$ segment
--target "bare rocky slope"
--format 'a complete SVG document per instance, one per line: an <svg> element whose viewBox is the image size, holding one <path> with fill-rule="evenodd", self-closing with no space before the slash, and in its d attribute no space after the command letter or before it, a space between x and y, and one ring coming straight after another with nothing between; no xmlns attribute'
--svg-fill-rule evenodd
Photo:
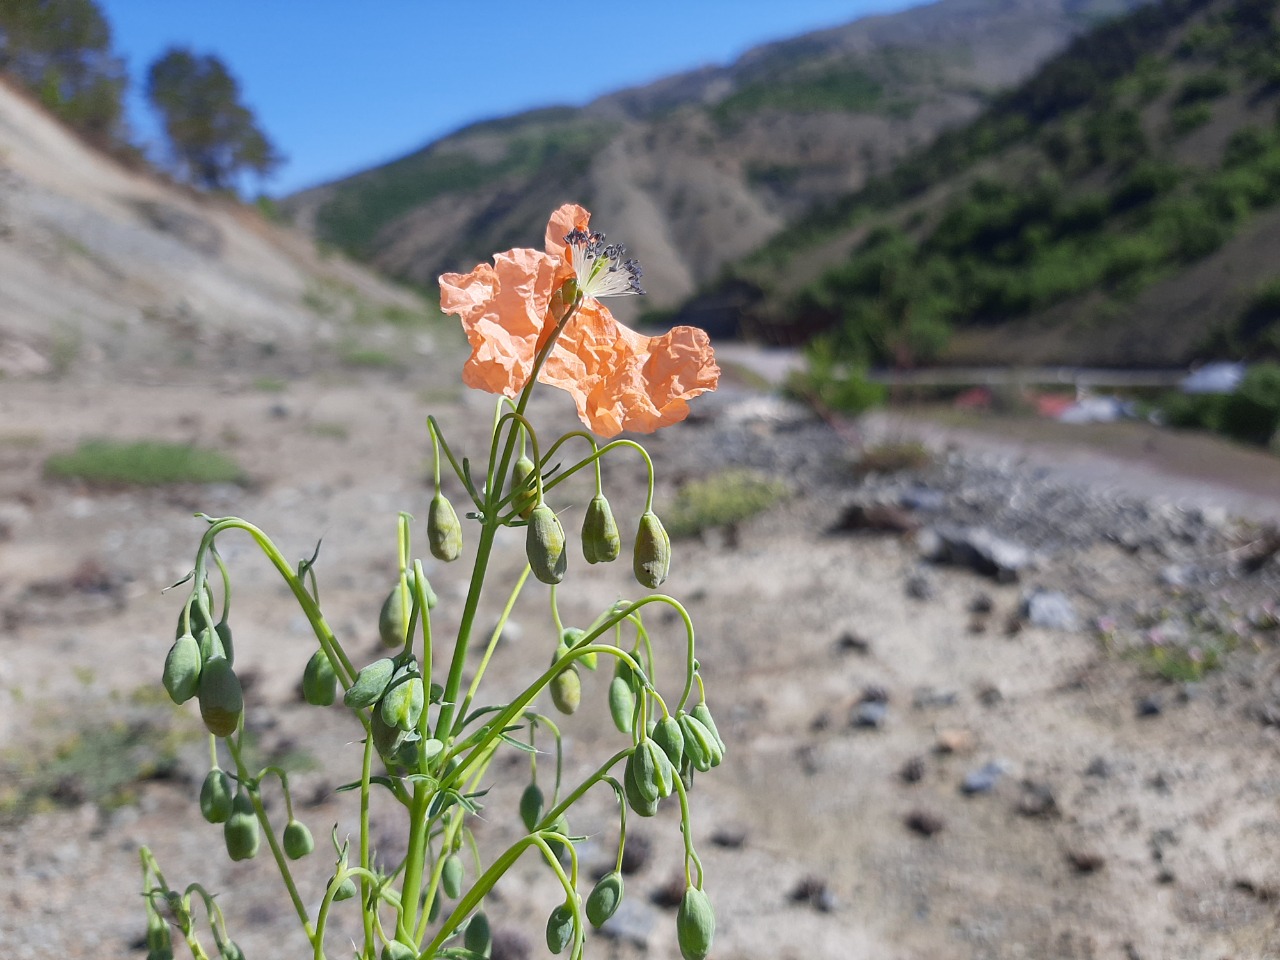
<svg viewBox="0 0 1280 960"><path fill-rule="evenodd" d="M88 147L23 95L0 83L0 375L59 373L79 363L85 372L97 368L141 370L155 363L209 364L215 357L231 361L248 351L271 353L286 344L297 346L340 341L347 327L358 320L409 319L425 311L418 299L339 257L321 258L308 238L266 221L257 212L230 201L198 196L143 172L129 170Z"/></svg>
<svg viewBox="0 0 1280 960"><path fill-rule="evenodd" d="M716 276L722 265L753 250L800 213L860 187L868 175L884 170L902 153L975 116L994 94L1017 83L1099 18L1136 5L1123 0L942 0L929 5L755 48L730 66L705 68L601 98L581 109L553 108L476 124L385 165L294 195L284 204L299 226L398 277L428 287L443 270L464 269L498 249L527 244L540 234L548 211L568 199L593 209L599 227L643 254L650 307L671 307Z"/></svg>

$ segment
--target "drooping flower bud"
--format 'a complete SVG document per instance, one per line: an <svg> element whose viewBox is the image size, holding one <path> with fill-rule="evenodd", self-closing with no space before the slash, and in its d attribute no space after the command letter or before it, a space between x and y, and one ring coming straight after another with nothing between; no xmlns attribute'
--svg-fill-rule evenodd
<svg viewBox="0 0 1280 960"><path fill-rule="evenodd" d="M623 898L624 885L622 874L615 870L607 874L598 881L588 896L585 903L585 911L588 921L595 927L599 928L614 915Z"/></svg>
<svg viewBox="0 0 1280 960"><path fill-rule="evenodd" d="M658 517L651 511L645 511L639 521L633 555L633 572L638 582L646 588L655 589L665 581L669 573L671 556L670 538Z"/></svg>
<svg viewBox="0 0 1280 960"><path fill-rule="evenodd" d="M346 706L356 709L373 705L382 697L395 671L394 661L389 658L382 658L366 666L359 671L353 684L344 694L344 702Z"/></svg>
<svg viewBox="0 0 1280 960"><path fill-rule="evenodd" d="M659 801L655 791L651 788L642 791L637 781L636 770L636 750L628 756L624 770L623 785L625 797L630 808L638 815L644 817L651 817L656 814Z"/></svg>
<svg viewBox="0 0 1280 960"><path fill-rule="evenodd" d="M554 909L549 916L546 929L546 942L549 950L554 954L559 954L566 948L573 938L575 925L572 907L567 904L561 904Z"/></svg>
<svg viewBox="0 0 1280 960"><path fill-rule="evenodd" d="M458 899L461 895L464 876L464 866L461 859L457 854L453 853L448 855L443 865L441 877L441 885L445 895L452 899Z"/></svg>
<svg viewBox="0 0 1280 960"><path fill-rule="evenodd" d="M334 902L341 902L355 897L358 891L353 877L347 876L342 881L335 890L332 898ZM331 877L327 886L331 886L337 874Z"/></svg>
<svg viewBox="0 0 1280 960"><path fill-rule="evenodd" d="M232 811L224 825L224 841L228 854L234 862L249 859L255 856L258 850L260 838L259 826L253 803L247 791L242 790L234 797Z"/></svg>
<svg viewBox="0 0 1280 960"><path fill-rule="evenodd" d="M450 562L457 559L462 549L462 528L454 508L448 499L438 491L434 496L429 507L427 531L431 554L441 561Z"/></svg>
<svg viewBox="0 0 1280 960"><path fill-rule="evenodd" d="M418 960L418 951L413 947L397 940L392 940L384 944L380 954L380 960Z"/></svg>
<svg viewBox="0 0 1280 960"><path fill-rule="evenodd" d="M558 673L552 680L550 684L550 690L553 703L560 712L569 715L575 713L581 701L581 679L575 666L570 665Z"/></svg>
<svg viewBox="0 0 1280 960"><path fill-rule="evenodd" d="M696 717L682 713L679 718L679 724L683 739L684 750L694 769L700 772L706 772L718 763L723 754L713 736Z"/></svg>
<svg viewBox="0 0 1280 960"><path fill-rule="evenodd" d="M526 540L526 555L533 573L542 583L557 584L563 579L566 568L565 535L559 519L548 505L544 503L533 508L528 520Z"/></svg>
<svg viewBox="0 0 1280 960"><path fill-rule="evenodd" d="M489 956L492 944L492 937L490 923L484 911L477 911L468 921L464 935L464 947L473 954L477 956Z"/></svg>
<svg viewBox="0 0 1280 960"><path fill-rule="evenodd" d="M243 696L240 682L226 658L216 657L205 663L200 676L198 697L202 720L209 731L217 737L229 737L236 731L243 713Z"/></svg>
<svg viewBox="0 0 1280 960"><path fill-rule="evenodd" d="M608 701L610 713L614 723L618 730L623 733L631 733L633 728L635 704L635 698L630 685L622 676L615 676L611 681L608 693Z"/></svg>
<svg viewBox="0 0 1280 960"><path fill-rule="evenodd" d="M667 756L674 768L679 768L683 756L684 744L684 738L679 723L676 718L669 715L659 720L652 735L654 740Z"/></svg>
<svg viewBox="0 0 1280 960"><path fill-rule="evenodd" d="M588 563L611 562L619 556L621 540L619 531L607 499L598 493L588 504L582 527L582 546L584 557Z"/></svg>
<svg viewBox="0 0 1280 960"><path fill-rule="evenodd" d="M292 818L286 825L283 835L283 845L286 855L292 860L298 860L314 851L314 841L308 828L301 822Z"/></svg>
<svg viewBox="0 0 1280 960"><path fill-rule="evenodd" d="M302 684L303 697L307 703L319 706L327 706L333 704L336 698L337 678L331 661L323 649L318 649L309 660L304 669Z"/></svg>
<svg viewBox="0 0 1280 960"><path fill-rule="evenodd" d="M714 738L723 753L726 749L724 741L719 733L710 711L705 702L701 702L696 705L691 713L692 717L702 723Z"/></svg>
<svg viewBox="0 0 1280 960"><path fill-rule="evenodd" d="M163 672L163 683L171 699L177 704L184 703L197 693L202 666L202 659L197 641L189 634L184 634L175 641L167 654Z"/></svg>
<svg viewBox="0 0 1280 960"><path fill-rule="evenodd" d="M534 462L527 456L521 456L514 465L512 472L512 490L516 492L511 505L523 519L529 519L537 500L536 481L531 481L536 469Z"/></svg>
<svg viewBox="0 0 1280 960"><path fill-rule="evenodd" d="M677 914L677 940L684 960L704 960L710 952L715 930L715 915L709 899L702 890L691 886L686 889Z"/></svg>
<svg viewBox="0 0 1280 960"><path fill-rule="evenodd" d="M379 616L379 635L384 645L393 649L404 645L406 638L407 624L402 603L402 584L397 582L383 603ZM424 582L424 592L428 609L434 609L439 600L428 582ZM408 572L405 579L409 592L409 609L412 609L415 595L415 578L412 572Z"/></svg>
<svg viewBox="0 0 1280 960"><path fill-rule="evenodd" d="M543 793L536 783L530 783L524 790L520 799L519 808L521 819L527 830L533 831L542 817L545 801Z"/></svg>
<svg viewBox="0 0 1280 960"><path fill-rule="evenodd" d="M234 793L230 777L221 768L215 767L208 772L202 785L199 799L201 814L206 821L214 824L226 822L232 811Z"/></svg>
<svg viewBox="0 0 1280 960"><path fill-rule="evenodd" d="M411 731L416 727L424 706L425 698L423 683L421 677L414 675L393 683L383 696L379 709L381 717L388 726L396 727L405 732Z"/></svg>

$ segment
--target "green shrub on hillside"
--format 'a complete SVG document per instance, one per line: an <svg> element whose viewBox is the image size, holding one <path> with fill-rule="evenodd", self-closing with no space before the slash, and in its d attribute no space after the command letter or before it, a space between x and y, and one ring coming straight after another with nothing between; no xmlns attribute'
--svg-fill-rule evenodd
<svg viewBox="0 0 1280 960"><path fill-rule="evenodd" d="M733 525L767 510L788 494L786 485L750 470L729 470L704 478L691 481L682 486L665 517L665 525L670 535L676 538L696 535L709 528Z"/></svg>
<svg viewBox="0 0 1280 960"><path fill-rule="evenodd" d="M1226 398L1221 410L1220 431L1233 438L1245 442L1264 446L1269 444L1280 429L1280 364L1269 363L1251 366L1247 371L1237 391Z"/></svg>

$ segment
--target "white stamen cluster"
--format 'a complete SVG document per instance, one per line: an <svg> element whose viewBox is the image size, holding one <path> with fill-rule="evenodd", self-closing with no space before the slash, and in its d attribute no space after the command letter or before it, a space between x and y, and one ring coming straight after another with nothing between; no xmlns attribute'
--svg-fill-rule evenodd
<svg viewBox="0 0 1280 960"><path fill-rule="evenodd" d="M576 275L579 288L585 296L595 298L646 293L638 282L643 273L638 260L626 258L626 250L622 244L606 244L604 234L575 229L564 237Z"/></svg>

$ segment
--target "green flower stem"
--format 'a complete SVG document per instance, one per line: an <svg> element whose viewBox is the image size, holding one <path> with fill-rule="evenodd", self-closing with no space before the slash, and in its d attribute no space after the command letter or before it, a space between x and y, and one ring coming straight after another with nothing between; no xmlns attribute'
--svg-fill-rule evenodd
<svg viewBox="0 0 1280 960"><path fill-rule="evenodd" d="M317 604L278 549L261 529L242 519L231 517L211 520L211 526L205 533L198 551L195 575L198 588L205 580L205 555L212 546L215 537L225 529L240 529L250 534L287 583L311 624L320 644L335 666L337 675L344 689L349 688L355 677L356 670L331 630Z"/></svg>
<svg viewBox="0 0 1280 960"><path fill-rule="evenodd" d="M363 882L366 878L376 882L376 876L369 871L359 868L342 868L337 870L323 896L317 918L316 934L313 938L313 960L324 960L325 956L323 948L329 914L334 902L333 898L343 881L350 877L359 876Z"/></svg>
<svg viewBox="0 0 1280 960"><path fill-rule="evenodd" d="M549 460L559 448L570 439L577 438L585 439L592 446L593 455L586 459L579 465L575 466L574 472L594 461L595 467L596 493L601 495L602 491L600 468L600 448L594 436L586 430L574 430L562 435L548 450L546 456Z"/></svg>
<svg viewBox="0 0 1280 960"><path fill-rule="evenodd" d="M698 874L697 888L701 889L703 882L703 870L701 862L694 849L692 838L691 818L688 802L687 792L681 779L677 776L672 780L678 795L681 809L681 831L686 853L686 861L685 868L687 885L691 883L688 864L692 861L696 865Z"/></svg>
<svg viewBox="0 0 1280 960"><path fill-rule="evenodd" d="M469 474L455 457L445 439L444 434L434 416L428 416L428 426L434 442L438 442L440 448L442 448L456 475L463 484L478 510L483 506L481 497L474 487ZM438 473L438 455L437 457L437 475ZM437 479L437 489L439 489L439 484Z"/></svg>
<svg viewBox="0 0 1280 960"><path fill-rule="evenodd" d="M309 915L296 887L286 858L262 803L258 789L249 789L248 793L282 879L308 939L311 940L315 934ZM235 739L227 738L226 743L236 768L238 778L242 784L247 784L250 778L244 763L239 744Z"/></svg>
<svg viewBox="0 0 1280 960"><path fill-rule="evenodd" d="M609 770L632 753L634 747L630 746L617 752L604 763L561 801L544 814L536 827L541 830L553 823L594 786L599 782L613 780L608 775Z"/></svg>
<svg viewBox="0 0 1280 960"><path fill-rule="evenodd" d="M561 472L554 478L547 482L545 489L549 490L587 466L597 462L611 450L622 447L629 447L638 451L645 461L647 472L647 485L646 510L652 510L655 481L655 475L652 460L643 446L631 440L621 439L612 441L577 463ZM583 431L576 431L566 435L562 440L574 435L581 435ZM548 457L555 450L556 444L548 451Z"/></svg>
<svg viewBox="0 0 1280 960"><path fill-rule="evenodd" d="M482 527L470 584L458 630L456 642L434 734L448 747L452 735L458 700L470 637L478 609L480 597L498 526L489 519L486 510L486 520Z"/></svg>
<svg viewBox="0 0 1280 960"><path fill-rule="evenodd" d="M487 667L495 651L505 626L513 610L515 604L531 572L531 568L527 564L512 591L491 636L487 647L459 710L459 716L466 717Z"/></svg>
<svg viewBox="0 0 1280 960"><path fill-rule="evenodd" d="M364 947L366 954L371 954L373 942L373 925L371 912L362 906L368 903L368 896L372 873L370 873L370 840L369 805L371 790L372 759L374 752L373 734L369 731L365 740L363 753L360 796L360 868L368 874L361 877L361 899L365 942Z"/></svg>
<svg viewBox="0 0 1280 960"><path fill-rule="evenodd" d="M227 621L231 607L232 586L228 568L216 548L210 550L220 572L224 589L222 610L220 620L224 625Z"/></svg>
<svg viewBox="0 0 1280 960"><path fill-rule="evenodd" d="M430 614L426 593L426 576L420 560L414 560L415 583L414 588L416 606L421 616L423 639L423 653L420 671L424 686L424 692L429 693L432 682L433 660L433 644ZM428 709L424 708L419 719L418 732L424 739L428 737L430 730ZM424 768L418 772L426 772Z"/></svg>
<svg viewBox="0 0 1280 960"><path fill-rule="evenodd" d="M626 661L635 671L644 674L638 664L626 653L615 646L582 642L553 664L486 725L487 732L453 772L441 780L440 789L446 789L464 779L469 769L487 747L499 738L500 734L520 715L539 692L571 661L592 653L610 655ZM596 633L597 637L606 628L607 624L601 626ZM592 638L589 633L584 642ZM447 755L442 763L448 763Z"/></svg>

